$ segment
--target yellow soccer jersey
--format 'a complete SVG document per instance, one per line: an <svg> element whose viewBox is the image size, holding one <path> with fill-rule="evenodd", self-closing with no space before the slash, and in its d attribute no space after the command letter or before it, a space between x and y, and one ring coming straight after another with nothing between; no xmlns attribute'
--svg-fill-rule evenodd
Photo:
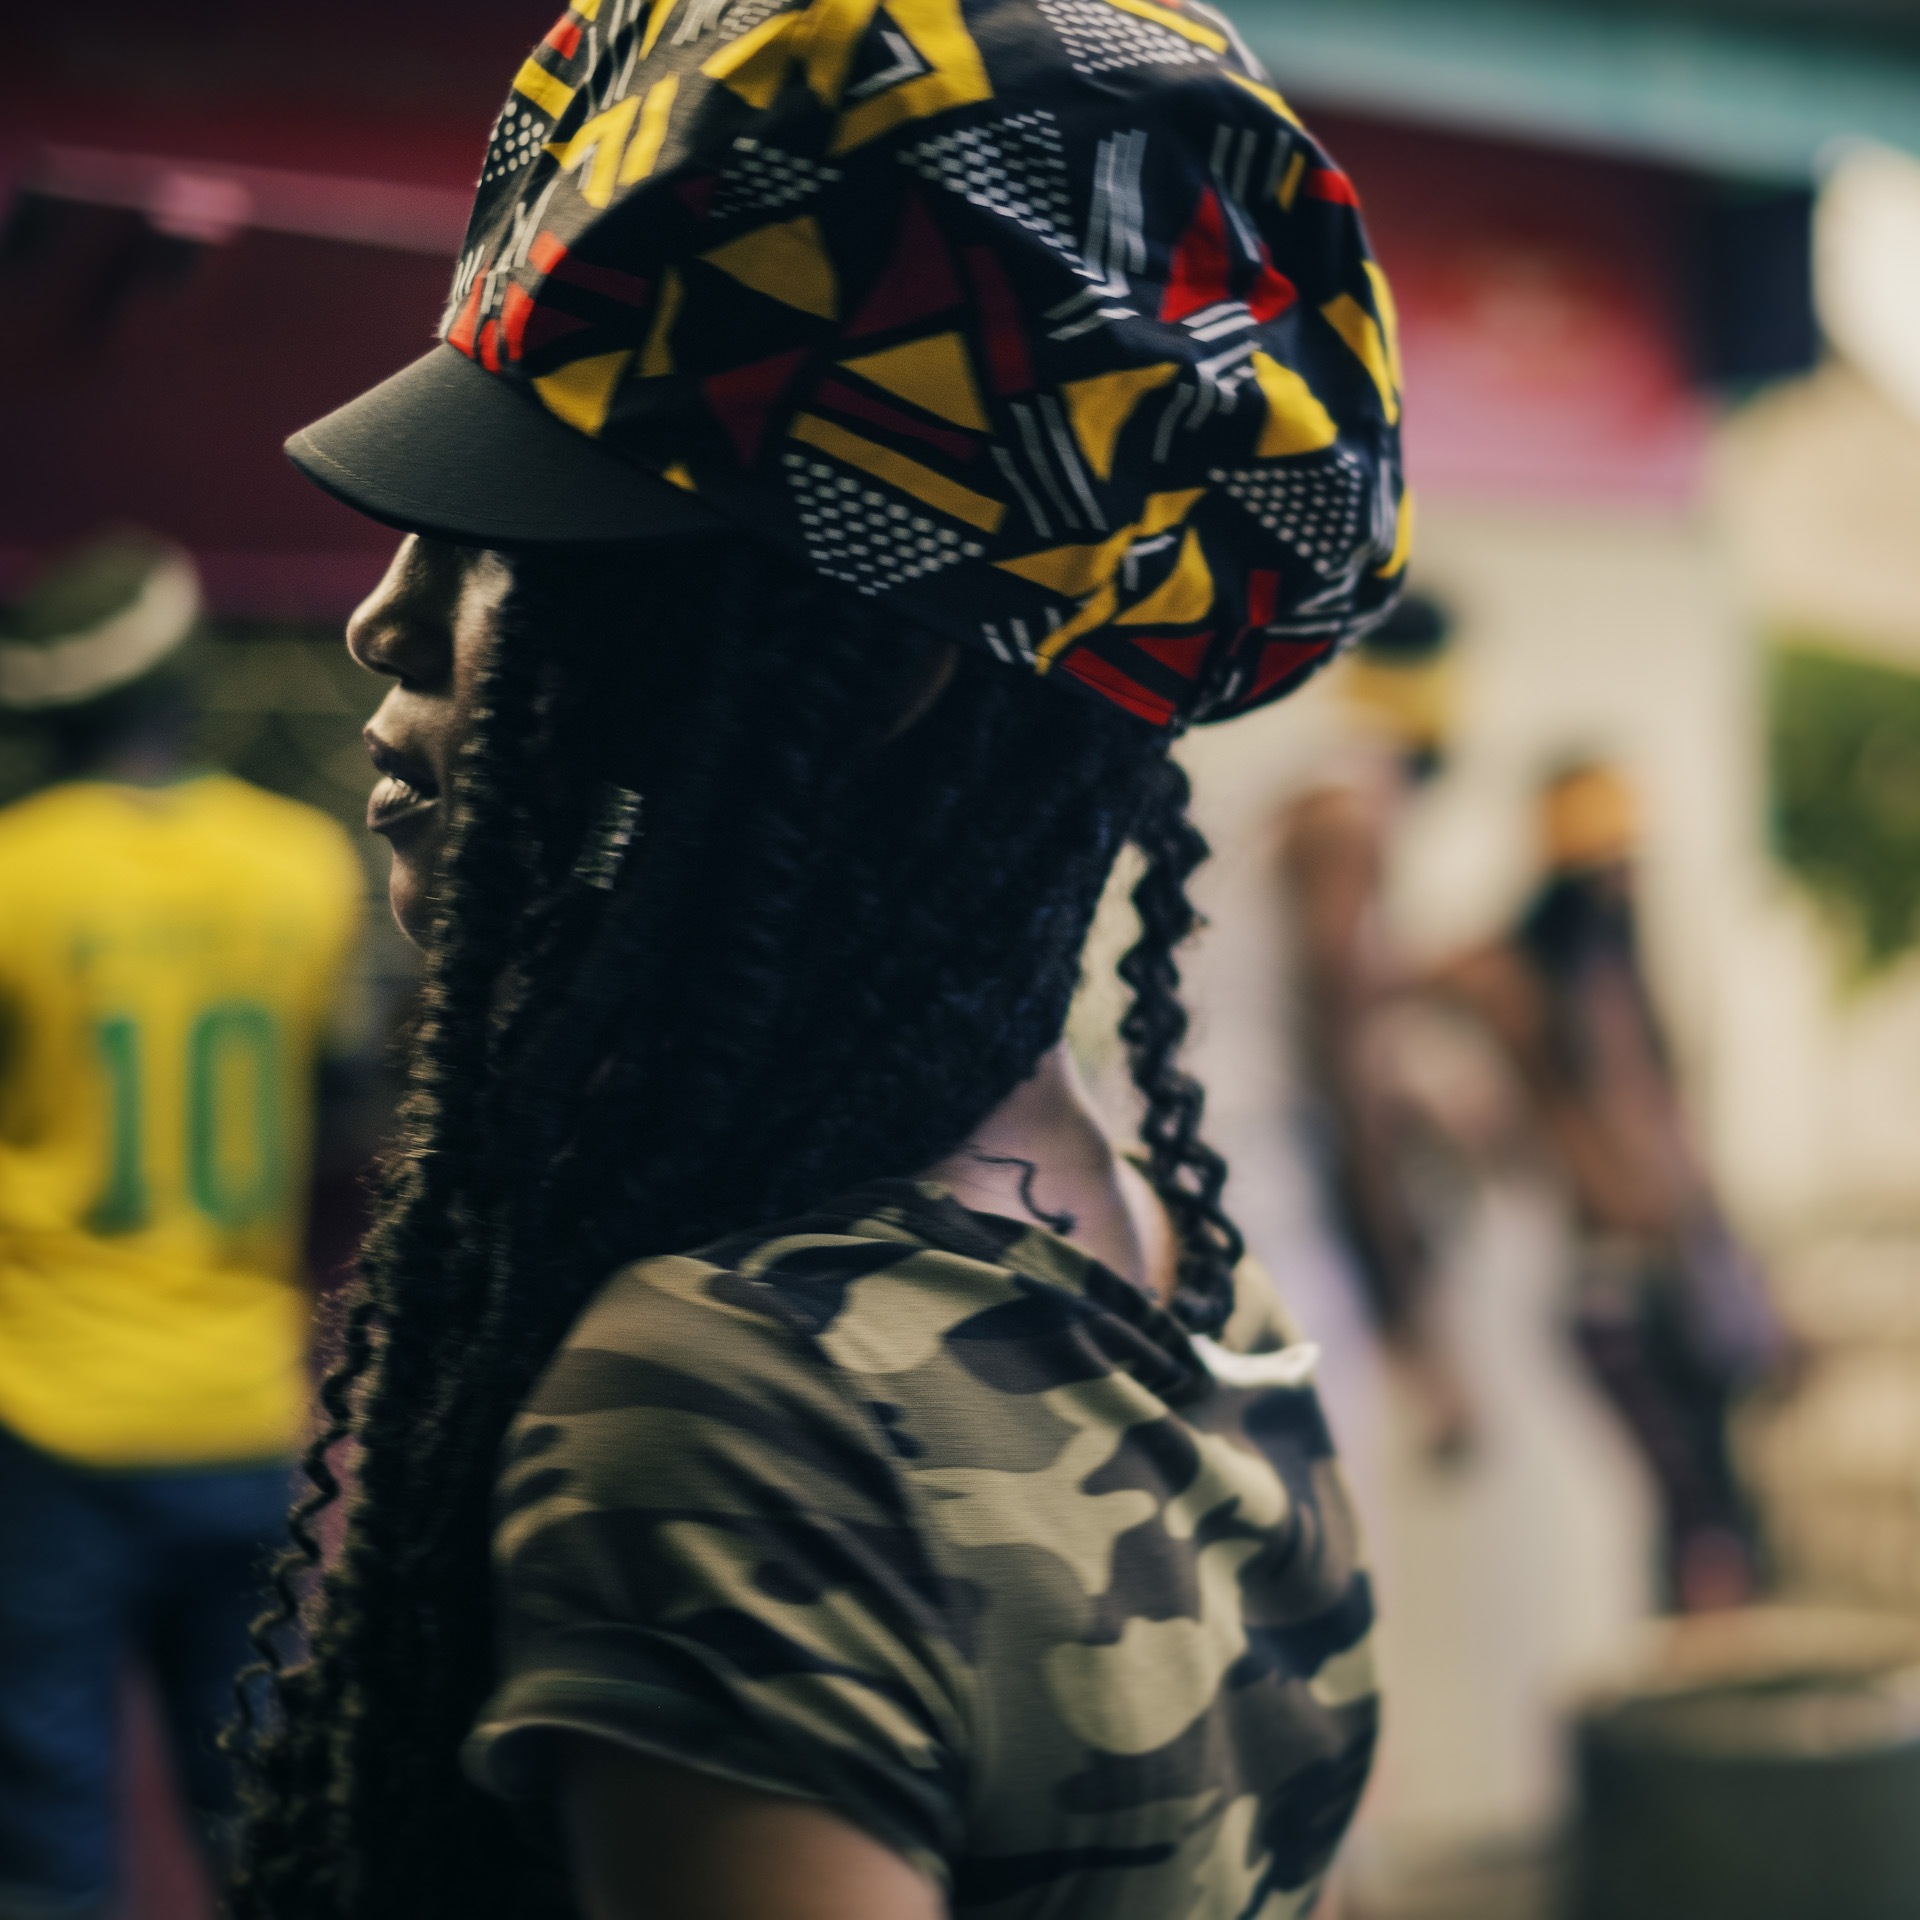
<svg viewBox="0 0 1920 1920"><path fill-rule="evenodd" d="M296 1444L302 1414L305 1299L298 1273L311 1145L314 1067L358 917L362 874L346 833L319 812L224 776L206 776L157 790L86 781L55 786L0 812L0 1422L44 1450L95 1466L194 1465L273 1459Z"/></svg>

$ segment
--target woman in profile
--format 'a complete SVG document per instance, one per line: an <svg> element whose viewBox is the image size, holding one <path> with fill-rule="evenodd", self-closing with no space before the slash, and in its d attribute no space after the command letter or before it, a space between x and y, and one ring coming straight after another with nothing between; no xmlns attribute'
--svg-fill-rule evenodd
<svg viewBox="0 0 1920 1920"><path fill-rule="evenodd" d="M412 1089L296 1534L335 1490L326 1449L352 1436L358 1485L346 1546L317 1599L310 1648L250 1735L252 1807L232 1909L240 1917L588 1914L595 1920L927 1920L943 1911L1150 1920L1307 1912L1363 1783L1374 1731L1368 1587L1302 1347L1242 1255L1186 1076L1173 950L1194 924L1183 883L1204 852L1169 745L1182 726L1273 698L1390 603L1403 562L1390 323L1345 182L1210 11L1158 5L1039 14L1013 0L694 15L673 31L620 1L571 12L522 71L491 145L443 345L291 443L312 478L408 535L348 642L392 687L368 731L397 916L429 954ZM1143 1109L1137 1157L1112 1147L1060 1042L1094 905L1124 845L1143 857L1125 1036Z"/></svg>

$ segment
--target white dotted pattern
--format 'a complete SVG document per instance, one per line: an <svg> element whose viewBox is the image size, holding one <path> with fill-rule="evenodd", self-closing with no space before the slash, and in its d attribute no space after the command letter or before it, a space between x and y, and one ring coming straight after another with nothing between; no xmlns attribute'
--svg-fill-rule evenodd
<svg viewBox="0 0 1920 1920"><path fill-rule="evenodd" d="M1310 467L1214 470L1208 475L1261 524L1284 541L1326 579L1347 573L1365 544L1364 509L1368 483L1361 462L1343 450L1337 450L1331 463Z"/></svg>
<svg viewBox="0 0 1920 1920"><path fill-rule="evenodd" d="M736 0L720 26L721 41L730 41L751 30L785 8L790 0Z"/></svg>
<svg viewBox="0 0 1920 1920"><path fill-rule="evenodd" d="M1100 0L1037 0L1043 16L1059 34L1074 68L1083 73L1153 64L1176 65L1218 61L1218 54L1149 21L1122 12Z"/></svg>
<svg viewBox="0 0 1920 1920"><path fill-rule="evenodd" d="M866 480L805 454L790 451L783 456L786 479L797 505L803 537L814 569L869 596L984 553L980 544L927 517L919 504L882 492Z"/></svg>
<svg viewBox="0 0 1920 1920"><path fill-rule="evenodd" d="M773 211L807 199L841 178L840 170L743 136L733 142L733 156L722 176L713 214L719 219L750 211Z"/></svg>
<svg viewBox="0 0 1920 1920"><path fill-rule="evenodd" d="M1061 252L1074 252L1075 244L1068 231L1073 215L1059 128L1053 114L1040 109L940 135L900 152L901 164L985 210L1015 221Z"/></svg>
<svg viewBox="0 0 1920 1920"><path fill-rule="evenodd" d="M520 105L517 98L510 98L491 134L481 176L481 185L517 173L540 149L549 131L548 124L533 111Z"/></svg>

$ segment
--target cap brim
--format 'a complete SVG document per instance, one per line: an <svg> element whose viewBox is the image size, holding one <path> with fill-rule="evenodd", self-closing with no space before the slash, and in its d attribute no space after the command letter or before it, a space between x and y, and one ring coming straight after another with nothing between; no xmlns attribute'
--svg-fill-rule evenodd
<svg viewBox="0 0 1920 1920"><path fill-rule="evenodd" d="M716 511L686 492L610 454L444 343L364 394L291 437L285 448L295 465L321 488L368 516L393 527L478 544L543 544L647 539L710 531L728 524Z"/></svg>

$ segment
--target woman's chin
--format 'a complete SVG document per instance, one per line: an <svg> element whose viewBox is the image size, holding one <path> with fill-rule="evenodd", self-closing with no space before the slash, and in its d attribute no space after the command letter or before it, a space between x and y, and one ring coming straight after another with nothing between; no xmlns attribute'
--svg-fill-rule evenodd
<svg viewBox="0 0 1920 1920"><path fill-rule="evenodd" d="M401 932L417 947L425 948L432 920L427 878L396 850L393 856L389 879L389 900L394 919Z"/></svg>

